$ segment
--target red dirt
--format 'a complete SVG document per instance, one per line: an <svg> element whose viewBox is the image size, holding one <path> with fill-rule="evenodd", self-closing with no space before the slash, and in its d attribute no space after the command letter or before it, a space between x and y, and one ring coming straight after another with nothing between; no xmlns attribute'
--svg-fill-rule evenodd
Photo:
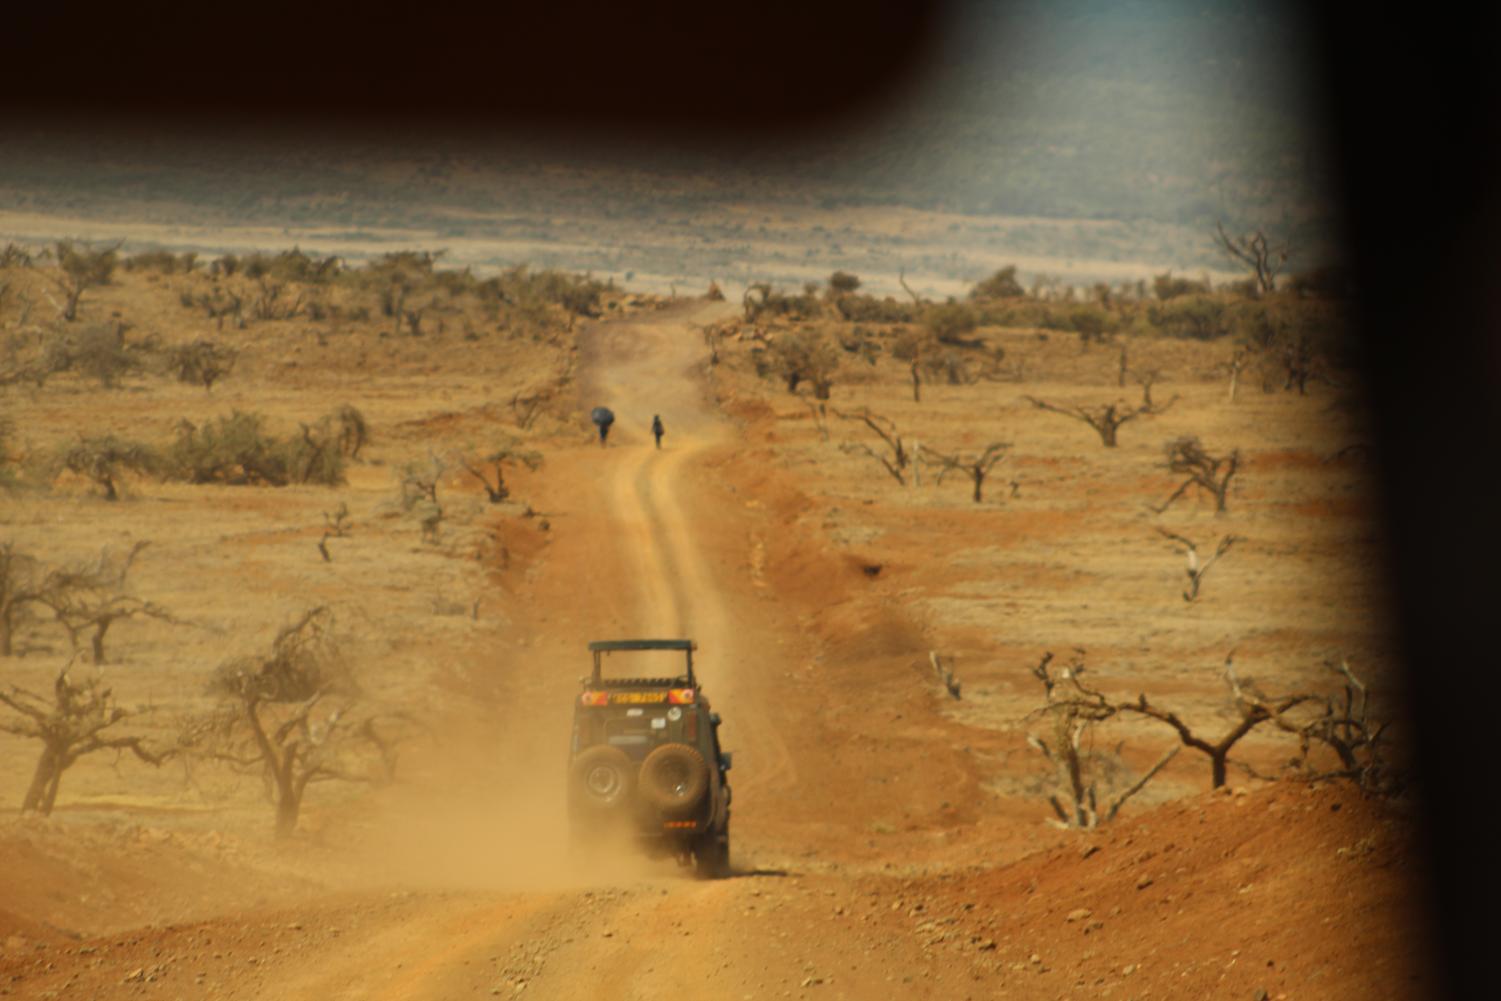
<svg viewBox="0 0 1501 1001"><path fill-rule="evenodd" d="M498 641L452 655L445 683L473 694L483 711L452 723L447 743L413 764L417 788L389 792L373 816L330 806L312 838L277 854L123 827L81 837L64 819L0 830L0 995L40 998L632 998L1317 998L1422 997L1431 990L1416 931L1405 818L1342 787L1268 786L1137 808L1098 834L1066 834L1044 825L1045 804L988 794L981 757L1025 754L1018 738L953 719L923 675L929 643L907 596L904 569L922 564L923 545L851 558L816 529L823 513L763 446L774 434L766 404L736 399L719 411L704 402L690 315L668 315L597 330L583 384L640 425L653 410L673 414L662 453L624 418L608 450L582 443L550 453L546 474L519 480L538 517L495 517L496 547L483 557L510 625ZM560 855L556 792L567 709L587 639L659 632L698 638L705 686L725 715L725 744L735 752L735 879L699 883L665 866L619 860L594 873L568 867ZM1011 531L1033 540L1065 535L1070 516L1036 509L1010 518Z"/></svg>

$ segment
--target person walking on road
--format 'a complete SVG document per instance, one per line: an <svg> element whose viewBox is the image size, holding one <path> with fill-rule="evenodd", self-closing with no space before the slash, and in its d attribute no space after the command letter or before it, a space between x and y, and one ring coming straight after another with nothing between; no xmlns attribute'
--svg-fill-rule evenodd
<svg viewBox="0 0 1501 1001"><path fill-rule="evenodd" d="M659 415L654 415L651 427L652 434L654 435L657 449L661 449L661 441L665 430L661 419Z"/></svg>
<svg viewBox="0 0 1501 1001"><path fill-rule="evenodd" d="M598 429L600 445L605 446L609 430L615 419L613 412L606 407L596 407L591 412L591 419Z"/></svg>

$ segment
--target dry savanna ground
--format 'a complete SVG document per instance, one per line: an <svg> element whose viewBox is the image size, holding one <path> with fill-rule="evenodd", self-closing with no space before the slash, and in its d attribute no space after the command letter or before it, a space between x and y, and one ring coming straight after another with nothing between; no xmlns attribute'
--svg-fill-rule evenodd
<svg viewBox="0 0 1501 1001"><path fill-rule="evenodd" d="M1375 518L1358 449L1366 434L1349 391L1318 382L1304 395L1247 376L1229 400L1225 343L1130 337L1123 381L1119 345L1031 329L980 327L973 358L999 360L987 380L925 383L916 402L905 362L842 353L826 402L757 374L758 357L792 330L742 321L738 303L603 294L596 317L463 293L441 298L416 330L382 315L372 290L337 286L322 314L222 324L185 302L214 282L201 268L189 273L124 272L83 296L78 325L125 320L127 342L167 346L207 338L239 351L233 371L206 390L140 367L108 387L77 371L0 387L16 485L0 496L0 540L50 567L141 548L125 589L171 618L137 614L110 627L100 665L38 606L19 621L0 686L47 695L60 668L105 679L119 705L144 710L112 728L173 753L158 768L107 749L79 759L63 776L51 816L22 815L0 824L0 992L23 997L704 997L1347 998L1422 994L1425 983L1402 801L1365 796L1351 782L1295 779L1337 764L1317 748L1294 769L1298 738L1264 723L1234 747L1226 790L1212 791L1207 757L1186 747L1094 833L1050 826L1059 776L1027 738L1056 741L1037 664L1086 665L1081 681L1120 702L1143 693L1213 742L1242 718L1223 669L1228 655L1246 691L1337 695L1347 662L1400 747ZM667 864L621 858L585 865L564 858L561 784L570 704L589 638L691 633L735 763L734 879L700 883ZM224 661L267 652L278 630L320 605L332 609L337 646L366 706L404 720L396 763L310 786L294 835L277 839L263 772L215 761L179 736L218 703L208 684ZM67 444L105 433L158 444L236 410L263 414L268 431L294 437L344 403L361 412L370 438L336 485L193 483L125 472L111 502L96 481L47 461ZM1104 802L1132 787L1179 739L1164 722L1121 716L1081 732L1082 759ZM1156 512L1183 480L1164 465L1165 443L1186 435L1240 461L1222 514L1197 490ZM54 332L43 265L8 269L0 323L22 340ZM1084 422L1032 405L1140 404L1138 374L1155 371L1154 410L1124 424L1112 449ZM21 803L40 742L0 732L0 803ZM468 471L503 443L542 459L505 463L510 496L496 504ZM1006 443L976 502L970 480L922 459L972 454ZM1194 543L1205 560L1226 535L1235 540L1186 601L1185 555L1159 528ZM890 476L863 411L888 420L917 460ZM437 467L436 500L403 503L401 480ZM620 418L602 449L585 415L602 403ZM659 452L646 429L655 412L669 429ZM705 327L722 334L712 364Z"/></svg>

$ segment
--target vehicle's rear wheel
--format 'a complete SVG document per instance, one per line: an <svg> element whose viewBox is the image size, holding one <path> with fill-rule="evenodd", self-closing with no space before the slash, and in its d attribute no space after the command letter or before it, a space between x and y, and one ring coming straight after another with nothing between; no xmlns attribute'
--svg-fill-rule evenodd
<svg viewBox="0 0 1501 1001"><path fill-rule="evenodd" d="M601 745L586 750L576 756L570 767L570 787L574 804L587 810L606 812L617 810L629 802L635 787L635 772L629 756L619 748Z"/></svg>
<svg viewBox="0 0 1501 1001"><path fill-rule="evenodd" d="M696 845L694 853L696 873L700 878L709 879L726 878L730 873L729 846L728 830L718 834L709 831Z"/></svg>
<svg viewBox="0 0 1501 1001"><path fill-rule="evenodd" d="M639 786L642 797L665 815L672 817L682 817L692 812L701 804L709 788L709 774L706 762L698 750L687 744L662 744L649 753L643 761L639 776Z"/></svg>

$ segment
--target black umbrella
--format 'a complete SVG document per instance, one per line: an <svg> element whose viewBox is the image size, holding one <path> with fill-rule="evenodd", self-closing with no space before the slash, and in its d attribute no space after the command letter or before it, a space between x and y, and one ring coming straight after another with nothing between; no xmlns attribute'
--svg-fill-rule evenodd
<svg viewBox="0 0 1501 1001"><path fill-rule="evenodd" d="M611 410L605 407L595 407L591 412L591 419L594 424L601 426L608 426L614 422L615 416Z"/></svg>

